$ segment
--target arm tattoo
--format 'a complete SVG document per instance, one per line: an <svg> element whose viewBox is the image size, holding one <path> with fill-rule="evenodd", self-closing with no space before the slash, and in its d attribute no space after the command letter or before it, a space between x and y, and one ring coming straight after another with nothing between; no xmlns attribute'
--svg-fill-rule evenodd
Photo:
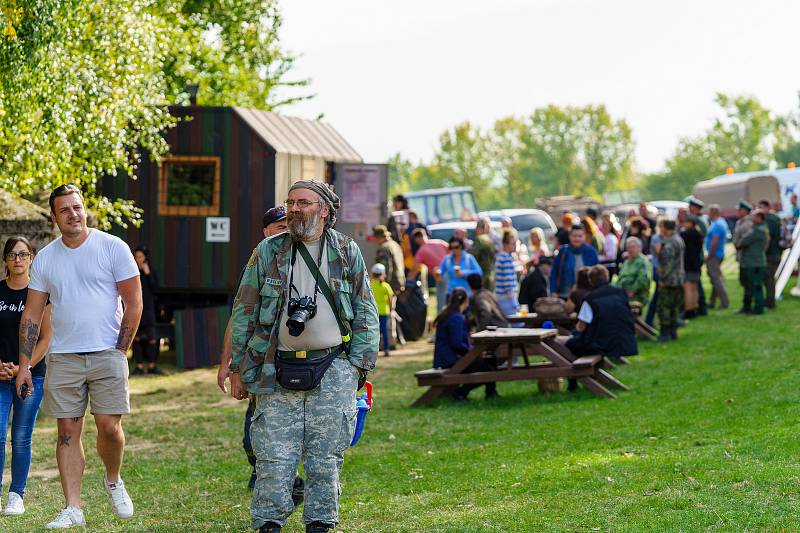
<svg viewBox="0 0 800 533"><path fill-rule="evenodd" d="M69 443L71 438L71 435L67 434L60 434L59 437L59 441L58 445L59 447L63 446L65 447L69 447Z"/></svg>
<svg viewBox="0 0 800 533"><path fill-rule="evenodd" d="M30 359L31 358L39 336L39 332L40 328L39 324L35 323L32 319L28 318L20 324L21 349L21 353Z"/></svg>
<svg viewBox="0 0 800 533"><path fill-rule="evenodd" d="M116 344L116 348L126 353L132 342L133 333L127 321L123 320L120 329L118 339Z"/></svg>

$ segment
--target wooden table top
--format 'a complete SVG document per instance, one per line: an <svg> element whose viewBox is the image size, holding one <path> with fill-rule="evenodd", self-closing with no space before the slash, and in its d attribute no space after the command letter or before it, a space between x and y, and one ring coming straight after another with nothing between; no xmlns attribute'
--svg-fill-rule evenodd
<svg viewBox="0 0 800 533"><path fill-rule="evenodd" d="M475 344L484 344L502 342L539 342L548 338L557 336L557 330L553 329L533 328L498 328L493 331L486 330L472 334L472 339Z"/></svg>

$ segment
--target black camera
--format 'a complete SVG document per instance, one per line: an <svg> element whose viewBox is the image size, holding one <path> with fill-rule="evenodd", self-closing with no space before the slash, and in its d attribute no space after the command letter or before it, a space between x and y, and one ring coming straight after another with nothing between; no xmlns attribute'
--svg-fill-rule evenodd
<svg viewBox="0 0 800 533"><path fill-rule="evenodd" d="M317 309L316 303L308 296L304 296L299 298L290 298L288 305L288 310L289 318L286 324L290 335L296 337L302 334L304 330L306 322L314 317Z"/></svg>

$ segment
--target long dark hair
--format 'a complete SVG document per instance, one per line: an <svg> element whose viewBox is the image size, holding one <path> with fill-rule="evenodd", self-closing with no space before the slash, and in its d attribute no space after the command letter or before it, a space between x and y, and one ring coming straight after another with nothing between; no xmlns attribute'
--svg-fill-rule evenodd
<svg viewBox="0 0 800 533"><path fill-rule="evenodd" d="M6 241L3 248L3 257L5 272L5 276L8 277L10 273L5 263L6 255L13 250L17 243L23 243L27 247L29 252L33 255L35 255L35 249L27 238L23 236L15 236L13 237L9 237Z"/></svg>
<svg viewBox="0 0 800 533"><path fill-rule="evenodd" d="M450 295L447 305L435 319L433 323L434 327L442 323L452 314L460 312L460 308L463 303L468 300L467 292L462 288L454 288Z"/></svg>

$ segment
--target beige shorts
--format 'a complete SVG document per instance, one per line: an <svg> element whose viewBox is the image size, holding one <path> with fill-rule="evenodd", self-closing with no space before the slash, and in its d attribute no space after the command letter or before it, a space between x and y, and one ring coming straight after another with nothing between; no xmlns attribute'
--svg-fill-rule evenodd
<svg viewBox="0 0 800 533"><path fill-rule="evenodd" d="M86 354L59 353L48 355L44 391L43 411L45 415L54 418L75 418L84 416L90 401L92 414L122 415L130 412L128 381L128 363L126 355L118 349L110 349Z"/></svg>

